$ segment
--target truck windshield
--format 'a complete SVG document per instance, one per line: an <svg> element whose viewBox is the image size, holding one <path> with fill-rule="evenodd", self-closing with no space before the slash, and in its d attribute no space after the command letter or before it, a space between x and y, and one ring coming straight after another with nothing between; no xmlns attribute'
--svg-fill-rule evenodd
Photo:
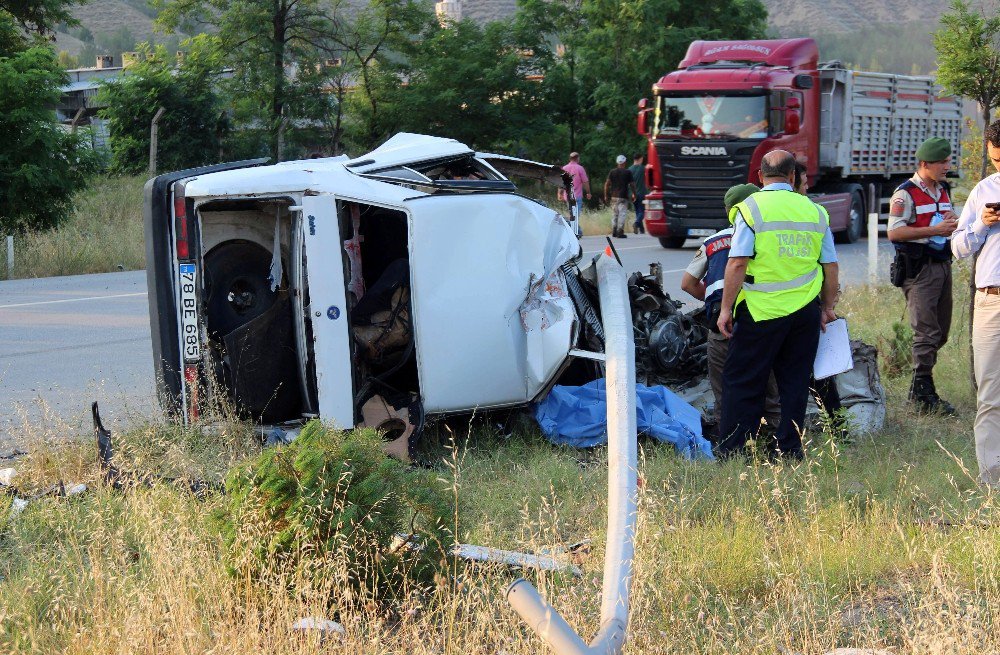
<svg viewBox="0 0 1000 655"><path fill-rule="evenodd" d="M655 123L656 129L655 137L710 138L763 138L767 136L768 127L765 97L761 95L689 95L677 96L657 96Z"/></svg>

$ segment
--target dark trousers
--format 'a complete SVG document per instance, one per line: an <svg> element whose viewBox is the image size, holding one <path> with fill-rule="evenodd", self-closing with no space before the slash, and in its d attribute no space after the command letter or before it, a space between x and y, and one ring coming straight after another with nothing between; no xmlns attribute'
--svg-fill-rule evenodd
<svg viewBox="0 0 1000 655"><path fill-rule="evenodd" d="M916 276L905 281L902 288L907 302L910 324L914 334L912 346L913 369L916 376L930 376L937 359L938 352L948 340L952 316L953 303L952 292L952 265L950 261L942 262L926 262Z"/></svg>
<svg viewBox="0 0 1000 655"><path fill-rule="evenodd" d="M644 217L644 194L637 194L636 199L634 202L634 207L636 215L635 223L635 227L644 231L643 219Z"/></svg>
<svg viewBox="0 0 1000 655"><path fill-rule="evenodd" d="M715 453L723 457L739 452L758 431L763 413L768 377L772 370L777 383L781 407L781 416L776 435L778 448L784 455L800 457L802 453L800 430L804 423L810 380L817 349L820 329L820 308L818 299L787 316L757 322L753 320L744 302L737 308L732 339L723 372L723 390L720 441Z"/></svg>

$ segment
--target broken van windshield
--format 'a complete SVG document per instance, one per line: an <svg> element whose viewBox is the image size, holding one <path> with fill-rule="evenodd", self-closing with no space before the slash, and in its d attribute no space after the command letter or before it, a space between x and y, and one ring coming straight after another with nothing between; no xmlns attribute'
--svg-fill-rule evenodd
<svg viewBox="0 0 1000 655"><path fill-rule="evenodd" d="M763 138L767 136L768 124L766 114L766 104L764 95L700 95L658 96L656 107L656 136L665 137L710 138Z"/></svg>

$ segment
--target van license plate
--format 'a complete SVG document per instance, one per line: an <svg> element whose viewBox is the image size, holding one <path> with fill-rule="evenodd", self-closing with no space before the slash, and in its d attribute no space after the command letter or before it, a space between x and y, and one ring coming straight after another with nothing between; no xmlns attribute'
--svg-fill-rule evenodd
<svg viewBox="0 0 1000 655"><path fill-rule="evenodd" d="M710 236L715 233L713 230L700 228L698 229L688 229L688 237L705 237Z"/></svg>
<svg viewBox="0 0 1000 655"><path fill-rule="evenodd" d="M185 362L196 362L200 360L200 343L198 331L198 323L196 289L197 272L195 264L179 264L179 270L181 326L183 357Z"/></svg>

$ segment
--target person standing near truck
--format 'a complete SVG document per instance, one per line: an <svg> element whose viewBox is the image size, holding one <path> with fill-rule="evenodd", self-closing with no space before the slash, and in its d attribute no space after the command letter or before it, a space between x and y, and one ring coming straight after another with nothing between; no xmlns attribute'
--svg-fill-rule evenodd
<svg viewBox="0 0 1000 655"><path fill-rule="evenodd" d="M625 155L619 155L616 159L617 166L609 172L604 188L604 200L611 205L612 213L612 237L625 238L628 236L624 232L627 216L629 203L634 201L636 194L635 187L631 173L626 166L627 160Z"/></svg>
<svg viewBox="0 0 1000 655"><path fill-rule="evenodd" d="M906 301L913 338L912 348L913 376L908 399L916 405L919 411L955 415L955 407L938 396L932 376L938 353L948 339L952 315L952 252L947 239L957 229L958 217L953 211L946 178L950 166L951 144L943 137L932 137L923 142L916 152L919 168L912 177L897 188L891 199L887 236L895 248L893 283L902 288Z"/></svg>
<svg viewBox="0 0 1000 655"><path fill-rule="evenodd" d="M572 176L572 185L576 206L576 212L574 228L578 237L582 235L580 223L584 195L589 200L591 196L590 182L585 169L579 162L579 152L571 152L569 156L569 162L561 168ZM564 200L564 191L560 190L560 200Z"/></svg>
<svg viewBox="0 0 1000 655"><path fill-rule="evenodd" d="M645 183L645 166L643 153L637 153L633 160L633 164L629 169L632 176L636 194L634 205L636 216L633 231L634 234L645 234L645 228L643 223L644 209L644 200L647 190Z"/></svg>
<svg viewBox="0 0 1000 655"><path fill-rule="evenodd" d="M773 369L779 392L782 413L776 436L781 456L801 459L803 455L800 431L804 426L809 384L821 329L835 317L834 309L839 291L837 256L826 210L793 190L795 159L790 152L775 149L762 157L760 173L763 189L737 204L732 243L725 274L723 296L717 324L721 333L732 339L723 372L722 415L717 453L722 458L742 452L745 442L759 430L767 379Z"/></svg>
<svg viewBox="0 0 1000 655"><path fill-rule="evenodd" d="M1000 120L987 127L985 133L988 155L997 173L986 177L973 188L963 208L958 227L952 236L951 251L960 259L978 254L975 272L975 296L972 340L974 356L974 371L977 384L977 413L974 425L976 451L981 483L1000 487L1000 226Z"/></svg>

